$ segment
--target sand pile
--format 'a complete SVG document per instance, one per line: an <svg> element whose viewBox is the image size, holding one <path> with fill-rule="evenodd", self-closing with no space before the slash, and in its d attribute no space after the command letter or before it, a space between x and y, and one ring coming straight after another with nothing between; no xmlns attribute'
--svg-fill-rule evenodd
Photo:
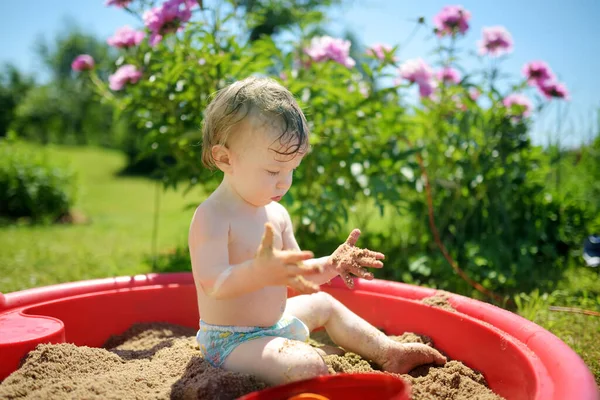
<svg viewBox="0 0 600 400"><path fill-rule="evenodd" d="M229 372L211 367L200 355L194 337L195 329L160 323L135 325L121 335L110 338L103 348L92 348L68 344L40 345L28 355L21 368L6 379L0 385L0 398L5 399L41 398L46 399L231 399L268 386L252 376ZM422 366L403 377L409 380L413 387L413 399L491 399L501 399L488 389L481 374L473 371L457 361L450 361L443 367ZM370 372L377 370L377 366L352 353L324 356L331 372ZM428 338L408 333L394 338L403 342L432 343ZM313 333L312 345L333 344L323 331Z"/></svg>

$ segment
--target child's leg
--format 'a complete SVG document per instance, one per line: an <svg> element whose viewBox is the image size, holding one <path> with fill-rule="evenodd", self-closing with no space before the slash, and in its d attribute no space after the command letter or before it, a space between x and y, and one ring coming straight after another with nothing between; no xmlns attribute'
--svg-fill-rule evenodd
<svg viewBox="0 0 600 400"><path fill-rule="evenodd" d="M309 345L300 341L277 337L263 337L245 342L236 347L225 360L222 366L226 370L254 375L268 383L274 385L281 384L328 374L328 369L322 357Z"/></svg>
<svg viewBox="0 0 600 400"><path fill-rule="evenodd" d="M324 292L309 295L300 295L287 300L286 312L302 320L308 327L310 331L323 326L333 341L341 347L371 360L380 365L385 371L401 373L405 373L419 365L431 363L443 364L446 360L437 350L422 344L401 344L390 339L382 332L354 313L341 303L330 295Z"/></svg>

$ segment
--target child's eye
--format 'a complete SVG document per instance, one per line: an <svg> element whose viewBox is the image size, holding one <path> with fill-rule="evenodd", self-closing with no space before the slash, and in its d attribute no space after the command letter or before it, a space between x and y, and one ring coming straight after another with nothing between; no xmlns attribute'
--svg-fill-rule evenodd
<svg viewBox="0 0 600 400"><path fill-rule="evenodd" d="M272 176L276 176L280 173L278 172L277 172L267 171L268 174Z"/></svg>

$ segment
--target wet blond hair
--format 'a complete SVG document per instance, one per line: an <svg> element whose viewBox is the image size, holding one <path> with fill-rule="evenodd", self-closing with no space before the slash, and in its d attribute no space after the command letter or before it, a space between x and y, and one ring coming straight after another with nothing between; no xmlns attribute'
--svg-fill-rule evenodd
<svg viewBox="0 0 600 400"><path fill-rule="evenodd" d="M212 147L216 145L227 145L227 140L235 125L241 122L250 115L259 117L263 116L275 122L282 122L273 126L281 127L281 133L275 141L279 141L285 150L281 151L273 150L282 155L290 155L308 151L308 128L305 116L291 93L284 87L274 80L269 78L250 77L234 83L218 91L206 109L202 130L203 137L202 148L202 162L205 167L213 169L217 166L212 154Z"/></svg>

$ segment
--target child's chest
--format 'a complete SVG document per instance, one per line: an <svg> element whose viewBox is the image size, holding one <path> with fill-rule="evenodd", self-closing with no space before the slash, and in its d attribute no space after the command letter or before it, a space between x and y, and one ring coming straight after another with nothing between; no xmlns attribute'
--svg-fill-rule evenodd
<svg viewBox="0 0 600 400"><path fill-rule="evenodd" d="M282 233L285 227L285 223L282 217L274 213L265 213L261 215L247 216L236 216L230 220L230 226L228 242L230 264L236 264L254 258L262 239L265 229L264 227L267 222L271 223L274 229L274 233L273 248L281 250L283 247Z"/></svg>

